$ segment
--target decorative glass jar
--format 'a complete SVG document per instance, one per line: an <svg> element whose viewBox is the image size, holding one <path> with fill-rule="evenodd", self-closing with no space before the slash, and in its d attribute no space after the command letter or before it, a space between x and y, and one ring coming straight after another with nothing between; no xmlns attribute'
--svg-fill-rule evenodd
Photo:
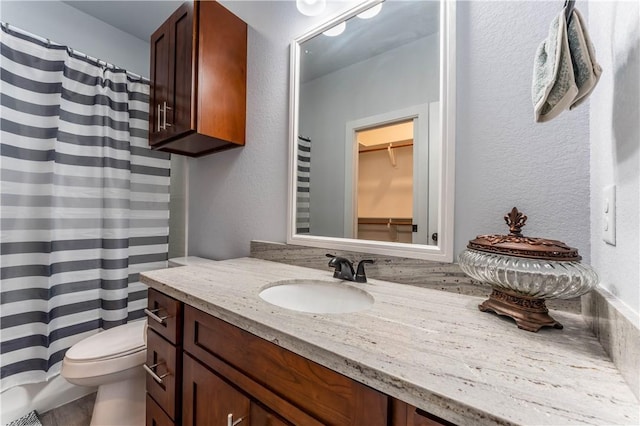
<svg viewBox="0 0 640 426"><path fill-rule="evenodd" d="M520 231L528 218L514 207L511 212L504 217L510 228L510 235L482 235L470 241L466 249L459 255L459 264L462 270L473 279L490 284L493 290L489 298L478 307L482 311L488 311L513 318L519 328L534 332L545 326L561 329L562 325L549 315L545 303L545 299L567 299L577 297L589 292L598 284L597 273L588 265L580 263L581 258L577 250L559 241L539 238L524 237Z"/></svg>

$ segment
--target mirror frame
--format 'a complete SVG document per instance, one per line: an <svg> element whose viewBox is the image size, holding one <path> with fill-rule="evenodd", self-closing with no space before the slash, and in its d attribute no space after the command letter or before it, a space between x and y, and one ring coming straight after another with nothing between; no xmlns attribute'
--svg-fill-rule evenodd
<svg viewBox="0 0 640 426"><path fill-rule="evenodd" d="M402 257L412 258L451 263L454 258L453 247L454 243L455 135L456 88L455 84L456 56L455 46L456 40L456 0L440 0L440 116L442 151L440 176L441 188L439 199L438 218L439 241L437 246L308 235L296 233L297 147L301 44L340 22L348 19L385 0L369 0L335 17L297 38L291 43L290 76L290 117L287 239L288 244Z"/></svg>

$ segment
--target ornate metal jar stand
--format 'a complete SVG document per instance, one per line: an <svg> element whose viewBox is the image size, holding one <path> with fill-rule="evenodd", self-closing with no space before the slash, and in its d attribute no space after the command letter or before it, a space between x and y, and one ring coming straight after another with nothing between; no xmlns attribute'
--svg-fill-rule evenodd
<svg viewBox="0 0 640 426"><path fill-rule="evenodd" d="M487 311L513 318L519 328L535 332L544 327L564 328L561 324L549 315L545 300L553 298L566 299L577 297L587 293L597 285L598 277L594 270L588 265L580 263L581 258L576 250L559 241L539 238L524 237L520 231L528 218L514 207L504 218L510 229L509 235L482 235L471 241L459 257L460 268L469 276L479 281L489 283L494 289L489 298L478 306L483 313Z"/></svg>
<svg viewBox="0 0 640 426"><path fill-rule="evenodd" d="M547 326L561 329L564 327L559 322L549 315L544 299L526 297L513 292L503 290L499 290L494 288L489 298L478 306L480 311L485 312L489 311L501 315L510 317L514 319L518 327L525 330L536 332L541 328Z"/></svg>

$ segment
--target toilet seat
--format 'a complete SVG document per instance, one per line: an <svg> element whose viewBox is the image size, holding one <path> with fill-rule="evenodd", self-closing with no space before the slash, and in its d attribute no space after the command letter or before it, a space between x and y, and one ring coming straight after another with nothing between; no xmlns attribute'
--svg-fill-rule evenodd
<svg viewBox="0 0 640 426"><path fill-rule="evenodd" d="M96 377L110 374L136 367L144 363L146 359L146 346L145 341L146 321L136 321L95 334L73 345L65 354L62 367L62 374L67 379Z"/></svg>

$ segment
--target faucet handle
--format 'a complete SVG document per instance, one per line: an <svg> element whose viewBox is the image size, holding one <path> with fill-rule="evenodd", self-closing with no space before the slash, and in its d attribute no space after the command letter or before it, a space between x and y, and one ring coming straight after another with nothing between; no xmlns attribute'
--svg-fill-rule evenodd
<svg viewBox="0 0 640 426"><path fill-rule="evenodd" d="M352 281L354 280L354 271L352 262L347 259L343 257L326 254L326 256L332 259L328 262L328 266L335 268L334 274L334 278L344 279Z"/></svg>
<svg viewBox="0 0 640 426"><path fill-rule="evenodd" d="M333 267L339 267L338 262L338 261L340 258L336 255L334 255L327 253L325 256L331 259L329 260L328 265L328 266Z"/></svg>
<svg viewBox="0 0 640 426"><path fill-rule="evenodd" d="M355 277L355 281L361 283L365 283L367 282L364 265L367 264L372 264L376 261L368 259L364 259L366 260L362 260L358 263L357 270Z"/></svg>

